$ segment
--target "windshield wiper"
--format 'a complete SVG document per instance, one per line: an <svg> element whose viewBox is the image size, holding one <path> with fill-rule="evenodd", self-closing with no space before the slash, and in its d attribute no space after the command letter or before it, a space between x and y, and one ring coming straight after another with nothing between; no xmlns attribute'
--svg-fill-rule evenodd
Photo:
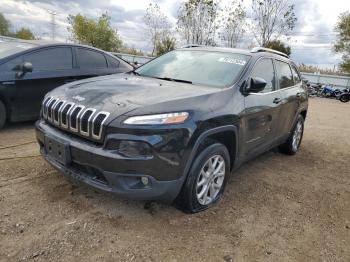
<svg viewBox="0 0 350 262"><path fill-rule="evenodd" d="M168 77L153 77L155 78L168 81L179 82L193 84L193 82L188 80L176 79Z"/></svg>

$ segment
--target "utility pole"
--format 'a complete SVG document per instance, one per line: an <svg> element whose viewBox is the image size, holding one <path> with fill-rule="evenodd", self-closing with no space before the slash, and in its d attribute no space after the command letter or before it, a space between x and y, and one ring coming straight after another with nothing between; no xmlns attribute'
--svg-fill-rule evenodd
<svg viewBox="0 0 350 262"><path fill-rule="evenodd" d="M56 32L55 33L56 28L55 15L56 17L57 13L53 11L49 10L47 10L48 12L51 16L51 36L53 41L55 40L55 36Z"/></svg>

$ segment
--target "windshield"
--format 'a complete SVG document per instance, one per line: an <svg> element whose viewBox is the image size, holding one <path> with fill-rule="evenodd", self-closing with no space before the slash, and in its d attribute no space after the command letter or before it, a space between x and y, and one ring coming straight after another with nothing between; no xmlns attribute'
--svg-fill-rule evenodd
<svg viewBox="0 0 350 262"><path fill-rule="evenodd" d="M24 51L31 48L35 47L35 45L27 43L24 43L11 41L9 42L0 42L0 59L4 58L19 52Z"/></svg>
<svg viewBox="0 0 350 262"><path fill-rule="evenodd" d="M158 58L153 60L134 71L141 76L160 78L164 78L166 80L181 80L182 82L186 82L217 87L226 87L232 85L237 79L251 56L241 54L221 52L185 50L177 50L168 53Z"/></svg>

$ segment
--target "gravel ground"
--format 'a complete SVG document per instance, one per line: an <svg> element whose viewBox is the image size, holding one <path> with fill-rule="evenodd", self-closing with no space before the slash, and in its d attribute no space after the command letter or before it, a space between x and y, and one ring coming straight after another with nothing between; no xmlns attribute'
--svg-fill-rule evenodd
<svg viewBox="0 0 350 262"><path fill-rule="evenodd" d="M292 157L273 152L269 152L246 164L231 175L224 197L215 207L196 215L187 215L173 207L160 204L123 200L109 194L100 193L86 187L76 187L71 184L39 157L32 123L13 124L0 132L0 261L18 261L22 260L49 261L350 261L350 103L344 104L334 100L311 98L304 139L299 153Z"/></svg>

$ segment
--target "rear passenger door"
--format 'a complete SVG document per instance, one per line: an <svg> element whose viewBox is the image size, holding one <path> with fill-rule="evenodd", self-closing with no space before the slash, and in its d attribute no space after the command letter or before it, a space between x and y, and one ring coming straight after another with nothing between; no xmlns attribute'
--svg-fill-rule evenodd
<svg viewBox="0 0 350 262"><path fill-rule="evenodd" d="M281 136L287 136L291 130L297 114L300 104L300 100L303 95L305 91L302 87L302 82L298 73L295 67L284 61L276 60L275 63L278 75L278 84L283 98L281 114L281 120L279 124L279 128Z"/></svg>
<svg viewBox="0 0 350 262"><path fill-rule="evenodd" d="M265 89L259 93L250 93L245 96L245 109L243 117L244 143L244 154L247 156L264 151L274 143L278 130L277 131L278 122L280 119L280 112L282 97L276 85L276 74L272 58L262 58L257 61L252 71L251 77L258 77L264 79L267 83ZM249 77L248 82L251 81Z"/></svg>

